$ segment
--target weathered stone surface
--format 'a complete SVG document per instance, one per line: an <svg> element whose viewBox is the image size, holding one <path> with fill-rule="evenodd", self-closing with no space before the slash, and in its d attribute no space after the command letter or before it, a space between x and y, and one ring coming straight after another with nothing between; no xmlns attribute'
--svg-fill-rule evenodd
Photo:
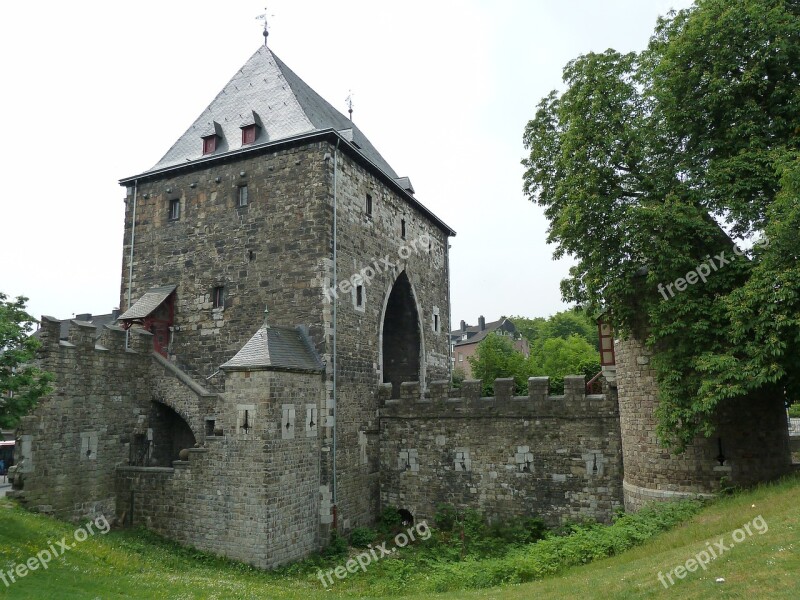
<svg viewBox="0 0 800 600"><path fill-rule="evenodd" d="M264 568L270 568L299 558L319 548L323 541L320 534L320 436L311 434L305 420L308 406L318 408L323 401L324 387L319 375L281 372L230 372L226 378L226 391L218 406L217 418L223 423L224 435L206 438L206 447L188 450L188 464L175 464L175 469L122 467L116 471L117 513L126 525L143 525L173 539ZM284 406L292 406L299 417L294 422L297 432L291 437L282 436ZM248 406L248 430L243 430L240 409Z"/></svg>
<svg viewBox="0 0 800 600"><path fill-rule="evenodd" d="M337 512L354 527L372 522L378 511L378 438L376 386L384 381L382 340L388 297L401 274L407 275L415 305L421 390L431 380L449 377L448 317L447 236L431 219L413 207L393 185L329 141L317 141L201 166L145 178L137 184L135 245L133 253L132 302L156 285L178 284L175 323L170 352L172 361L200 381L212 375L242 347L263 320L266 305L271 323L306 326L317 350L327 365L327 399L322 408L324 445L330 449L321 468L322 484L332 484L333 366L333 300L336 304L337 372L336 408L337 438ZM129 254L132 235L133 191L131 187L126 201L125 239L120 306L127 307ZM333 221L334 191L337 217L337 286L333 280ZM213 309L211 292L217 286L225 286L225 307ZM180 220L169 221L167 209L171 199L181 200ZM358 435L366 434L367 464L357 460ZM238 186L248 185L248 205L238 207ZM372 215L365 214L366 194L372 198ZM356 285L362 285L360 306L356 298ZM222 378L215 376L207 382L218 387ZM405 238L400 224L405 221Z"/></svg>
<svg viewBox="0 0 800 600"><path fill-rule="evenodd" d="M650 501L712 494L719 491L722 484L745 486L778 477L791 471L791 460L788 448L788 430L782 397L775 397L731 399L718 409L715 419L717 433L711 438L699 437L681 454L672 453L659 442L656 432L657 423L658 389L655 370L649 358L651 353L636 336L623 340L615 340L615 347L625 488L625 507L633 511ZM726 471L719 471L720 442Z"/></svg>
<svg viewBox="0 0 800 600"><path fill-rule="evenodd" d="M582 377L572 379L565 396L540 396L541 386L536 386L530 397L511 397L511 381L497 380L507 392L492 398L480 398L480 381L470 382L464 396L424 405L401 401L381 407L381 501L406 509L419 519L432 519L439 503L482 510L488 517L540 516L553 525L567 518L590 517L607 522L622 503L622 467L616 395L612 389L608 395L585 396Z"/></svg>

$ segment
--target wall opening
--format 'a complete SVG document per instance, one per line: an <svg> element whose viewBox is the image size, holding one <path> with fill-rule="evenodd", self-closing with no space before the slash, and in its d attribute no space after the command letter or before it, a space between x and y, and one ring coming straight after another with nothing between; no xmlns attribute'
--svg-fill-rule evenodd
<svg viewBox="0 0 800 600"><path fill-rule="evenodd" d="M408 509L400 508L398 511L403 527L404 526L414 525L414 518L412 513Z"/></svg>
<svg viewBox="0 0 800 600"><path fill-rule="evenodd" d="M406 381L419 381L420 371L420 332L418 314L410 282L405 272L401 272L395 283L388 299L383 325L382 371L383 375L383 383L392 383L392 398L400 398L400 383Z"/></svg>
<svg viewBox="0 0 800 600"><path fill-rule="evenodd" d="M150 419L150 423L152 427L152 445L150 449L149 466L162 466L171 467L173 461L179 460L179 454L181 450L195 447L196 441L194 434L185 420L176 412L169 407L159 402L153 402L153 408Z"/></svg>

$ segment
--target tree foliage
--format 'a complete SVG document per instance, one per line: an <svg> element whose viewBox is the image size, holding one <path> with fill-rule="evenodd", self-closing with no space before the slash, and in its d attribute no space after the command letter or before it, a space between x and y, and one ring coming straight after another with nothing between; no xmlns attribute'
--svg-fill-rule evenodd
<svg viewBox="0 0 800 600"><path fill-rule="evenodd" d="M561 287L564 300L581 304L592 314L608 308L618 333L647 332L647 343L658 350L653 361L660 388L659 436L680 449L699 433L712 434L712 416L720 403L742 394L784 394L798 398L799 353L797 239L800 120L800 3L780 0L701 0L692 7L660 19L645 51L624 54L611 50L579 56L564 68L565 91L545 96L525 130L524 191L543 208L550 223L547 240L555 245L555 256L571 255L577 260ZM722 257L707 279L670 295L658 292L714 257ZM770 243L751 247L759 237Z"/></svg>
<svg viewBox="0 0 800 600"><path fill-rule="evenodd" d="M478 345L474 355L467 357L474 377L481 380L483 385L482 394L487 395L493 395L493 383L496 378L514 378L517 393L527 389L527 380L530 375L530 365L523 354L514 348L513 341L508 337L492 332L485 337Z"/></svg>
<svg viewBox="0 0 800 600"><path fill-rule="evenodd" d="M558 312L546 318L542 317L529 318L518 316L510 317L518 332L527 339L531 347L541 346L547 340L553 338L560 338L567 339L572 335L576 335L584 339L591 348L598 348L598 332L596 322L587 316L585 312L575 309L571 309Z"/></svg>
<svg viewBox="0 0 800 600"><path fill-rule="evenodd" d="M596 346L590 346L586 340L578 335L573 334L566 337L552 337L545 340L541 347L531 353L531 360L534 372L539 375L545 375L551 377L551 390L554 394L563 392L563 385L564 377L568 375L583 375L590 378L600 372L599 353Z"/></svg>
<svg viewBox="0 0 800 600"><path fill-rule="evenodd" d="M39 341L30 336L35 320L24 310L27 298L19 297L13 301L8 300L6 294L0 293L0 426L10 428L15 427L20 418L29 412L40 397L49 392L49 382L53 380L50 374L41 371L31 364L39 345Z"/></svg>
<svg viewBox="0 0 800 600"><path fill-rule="evenodd" d="M600 370L596 325L581 311L569 310L557 313L547 318L540 318L510 317L520 335L528 341L530 353L527 358L515 348L512 340L508 337L491 333L479 344L474 356L468 357L474 377L483 380L483 394L489 395L493 394L493 382L495 378L508 377L514 378L517 393L527 393L527 379L533 376L549 376L551 393L558 394L563 392L563 380L566 375L582 374L591 377Z"/></svg>

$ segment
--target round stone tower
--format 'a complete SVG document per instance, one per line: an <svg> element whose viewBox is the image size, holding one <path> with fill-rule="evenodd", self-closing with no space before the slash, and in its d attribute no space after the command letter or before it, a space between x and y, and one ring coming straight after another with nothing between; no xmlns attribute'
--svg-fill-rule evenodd
<svg viewBox="0 0 800 600"><path fill-rule="evenodd" d="M651 353L637 337L632 336L625 340L615 340L616 370L624 471L623 491L626 510L637 510L647 501L712 495L726 485L745 486L781 476L791 470L787 420L783 399L776 396L769 397L732 399L720 407L715 418L716 432L710 439L700 436L680 454L672 453L660 444L656 436L658 395L655 371L650 362Z"/></svg>

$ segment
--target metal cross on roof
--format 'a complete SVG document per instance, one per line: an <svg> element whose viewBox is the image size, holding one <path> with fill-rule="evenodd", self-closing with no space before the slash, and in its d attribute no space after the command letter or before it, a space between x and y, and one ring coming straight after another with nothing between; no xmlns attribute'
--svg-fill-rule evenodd
<svg viewBox="0 0 800 600"><path fill-rule="evenodd" d="M349 90L348 97L347 95L346 101L348 108L348 110L350 121L352 121L353 107L353 95L352 90Z"/></svg>
<svg viewBox="0 0 800 600"><path fill-rule="evenodd" d="M265 13L257 16L256 19L258 21L263 21L264 25L262 34L264 38L264 45L267 46L267 40L269 33L268 28L267 9L265 6ZM274 14L268 16L274 17Z"/></svg>

